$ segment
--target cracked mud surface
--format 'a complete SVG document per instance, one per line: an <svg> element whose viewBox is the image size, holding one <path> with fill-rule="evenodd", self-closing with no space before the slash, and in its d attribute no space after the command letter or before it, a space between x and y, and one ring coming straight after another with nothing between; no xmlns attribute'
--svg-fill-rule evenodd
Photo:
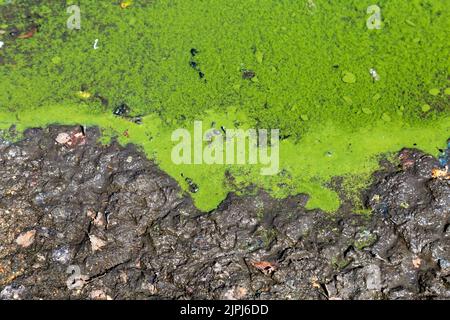
<svg viewBox="0 0 450 320"><path fill-rule="evenodd" d="M97 129L88 128L86 141L77 141L70 147L59 134L74 131L78 128L53 126L46 129L29 129L22 141L15 143L0 140L0 299L450 299L450 180L431 178L431 170L439 164L437 160L416 150L402 150L399 155L401 166L385 163L379 172L375 173L373 186L362 194L365 204L374 211L371 216L354 214L343 209L334 215L303 209L308 196L300 195L281 200L274 199L262 191L252 196L239 196L232 194L214 211L208 213L198 212L188 194L183 194L177 183L132 146L122 147L115 143L104 147L96 143L99 133Z"/></svg>

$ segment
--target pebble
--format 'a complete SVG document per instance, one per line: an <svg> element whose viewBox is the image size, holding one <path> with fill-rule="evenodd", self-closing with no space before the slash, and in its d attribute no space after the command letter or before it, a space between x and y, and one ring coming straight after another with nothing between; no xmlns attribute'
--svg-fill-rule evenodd
<svg viewBox="0 0 450 320"><path fill-rule="evenodd" d="M95 300L111 300L113 299L102 290L96 289L98 290L94 290L89 294L90 299Z"/></svg>
<svg viewBox="0 0 450 320"><path fill-rule="evenodd" d="M21 285L17 287L16 287L13 285L8 285L7 287L6 285L0 293L0 299L5 300L18 300L22 298L20 297L25 291L25 287Z"/></svg>
<svg viewBox="0 0 450 320"><path fill-rule="evenodd" d="M89 235L89 237L91 244L91 248L93 252L99 251L100 250L105 246L107 245L107 241L103 240L100 238L94 235Z"/></svg>
<svg viewBox="0 0 450 320"><path fill-rule="evenodd" d="M68 263L70 260L70 255L69 248L68 246L64 246L53 251L52 255L52 259L57 262L64 264Z"/></svg>
<svg viewBox="0 0 450 320"><path fill-rule="evenodd" d="M442 269L450 269L450 261L443 259L439 259L439 265L441 268Z"/></svg>
<svg viewBox="0 0 450 320"><path fill-rule="evenodd" d="M418 258L416 258L412 260L412 265L413 263L414 268L419 269L422 263L422 260L421 259L417 257Z"/></svg>
<svg viewBox="0 0 450 320"><path fill-rule="evenodd" d="M20 246L24 248L26 248L30 246L34 243L35 240L36 230L31 230L26 232L25 232L20 235L19 236L16 240L16 243Z"/></svg>
<svg viewBox="0 0 450 320"><path fill-rule="evenodd" d="M62 133L58 134L58 135L55 140L58 144L65 144L69 142L70 140L70 135L66 133Z"/></svg>

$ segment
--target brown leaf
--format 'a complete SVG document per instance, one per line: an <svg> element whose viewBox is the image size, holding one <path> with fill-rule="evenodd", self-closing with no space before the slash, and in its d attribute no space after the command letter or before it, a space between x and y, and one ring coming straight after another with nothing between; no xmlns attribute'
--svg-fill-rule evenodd
<svg viewBox="0 0 450 320"><path fill-rule="evenodd" d="M37 31L37 27L34 27L27 32L18 36L19 39L27 39L33 37L34 35Z"/></svg>
<svg viewBox="0 0 450 320"><path fill-rule="evenodd" d="M84 145L86 142L86 137L83 133L78 131L79 130L75 130L69 133L61 133L55 138L56 142L70 148L74 148L79 145Z"/></svg>
<svg viewBox="0 0 450 320"><path fill-rule="evenodd" d="M450 178L450 172L447 172L449 171L445 169L443 170L437 168L433 168L435 169L432 169L432 177L435 179L440 179L449 180Z"/></svg>
<svg viewBox="0 0 450 320"><path fill-rule="evenodd" d="M256 268L265 274L270 274L276 271L277 267L276 265L266 261L254 261L250 263Z"/></svg>

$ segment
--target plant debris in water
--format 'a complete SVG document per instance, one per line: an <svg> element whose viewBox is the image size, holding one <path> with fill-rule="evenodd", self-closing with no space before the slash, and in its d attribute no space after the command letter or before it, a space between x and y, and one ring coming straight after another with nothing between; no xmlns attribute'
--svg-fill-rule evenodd
<svg viewBox="0 0 450 320"><path fill-rule="evenodd" d="M450 88L448 61L450 53L447 37L450 7L442 0L379 1L383 23L380 29L367 29L367 2L356 0L335 2L325 1L202 1L198 0L126 1L115 2L82 0L75 2L81 9L81 29L68 29L66 23L70 16L61 1L14 0L0 2L0 79L0 130L15 125L20 130L57 123L101 126L104 134L102 139L105 144L112 137L118 137L120 143L134 143L142 147L147 155L189 191L190 186L180 174L185 173L199 187L193 198L199 209L210 210L216 208L229 192L242 192L252 185L264 188L279 198L304 192L311 195L307 208L321 208L330 212L337 210L341 204L338 194L327 187L334 176L360 175L363 181L377 168L379 154L414 146L435 155L437 148L443 148L448 135L450 124L448 95ZM193 120L216 121L217 127L279 129L283 138L280 151L280 175L268 177L259 176L259 166L174 165L170 159L172 131L179 128L192 128ZM101 46L93 48L94 39L100 39ZM226 171L234 177L233 183L228 182ZM122 108L124 101L131 109ZM333 149L333 157L325 155Z"/></svg>

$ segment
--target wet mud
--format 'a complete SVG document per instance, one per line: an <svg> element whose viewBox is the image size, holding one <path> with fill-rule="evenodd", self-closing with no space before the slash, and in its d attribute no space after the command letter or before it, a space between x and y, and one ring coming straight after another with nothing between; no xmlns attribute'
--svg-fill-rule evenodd
<svg viewBox="0 0 450 320"><path fill-rule="evenodd" d="M97 141L101 133L95 128L51 126L45 129L29 129L18 143L0 139L0 299L450 299L450 180L432 177L432 169L440 165L438 160L417 150L406 149L398 152L400 166L385 162L374 175L372 186L361 195L364 204L373 211L370 215L355 214L347 205L333 215L316 210L306 210L307 194L276 200L263 191L247 196L229 195L216 210L204 213L196 209L189 194L183 192L177 183L132 145L122 147L116 143L101 146Z"/></svg>

